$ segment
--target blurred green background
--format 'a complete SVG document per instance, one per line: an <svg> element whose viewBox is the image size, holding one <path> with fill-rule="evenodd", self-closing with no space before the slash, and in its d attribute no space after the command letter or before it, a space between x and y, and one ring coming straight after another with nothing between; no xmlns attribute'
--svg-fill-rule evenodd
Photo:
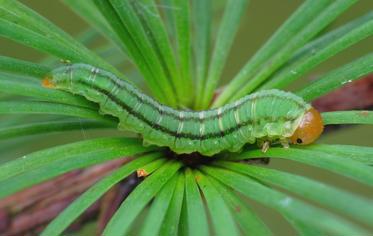
<svg viewBox="0 0 373 236"><path fill-rule="evenodd" d="M226 66L223 76L225 82L229 81L255 52L298 6L303 1L295 0L251 0L249 7L240 28ZM55 144L95 137L104 133L87 133L83 130L79 132L72 132L66 137L62 137L53 134L47 135L43 138L39 137L31 137L18 141L0 142L0 162L23 155L32 151ZM64 5L62 1L40 0L23 0L21 1L53 22L72 35L76 35L89 27L81 18ZM373 195L361 185L346 178L289 161L276 159L271 161L270 167L297 173L317 179L373 197ZM300 83L295 84L293 88L301 87L308 83L315 77L365 54L373 52L373 39L370 37L336 56L321 65L304 77ZM351 126L328 133L319 140L320 143L334 143L373 146L373 126ZM31 49L5 39L0 39L0 54L36 62L42 59L45 55ZM361 0L341 16L329 27L325 31L333 29L373 9L373 0ZM288 224L282 217L255 203L255 208L259 209L266 222L280 235L290 235L295 233L283 226ZM13 146L13 151L9 153L1 152L3 146ZM39 140L38 145L28 145L28 140ZM224 0L215 1L219 4L224 3ZM98 43L105 42L101 38Z"/></svg>

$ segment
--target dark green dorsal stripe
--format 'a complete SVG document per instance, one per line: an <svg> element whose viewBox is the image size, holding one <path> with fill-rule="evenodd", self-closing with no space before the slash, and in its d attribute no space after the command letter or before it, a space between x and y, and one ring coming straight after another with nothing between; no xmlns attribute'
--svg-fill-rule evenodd
<svg viewBox="0 0 373 236"><path fill-rule="evenodd" d="M222 132L220 130L216 132L207 133L202 136L189 133L181 132L183 133L178 133L163 126L157 124L149 120L140 113L135 111L127 104L125 102L114 96L108 91L97 86L93 84L89 84L80 80L74 82L87 86L90 86L94 90L106 96L109 100L113 102L120 107L125 110L131 115L135 117L141 121L147 124L149 127L157 130L167 134L176 138L184 138L192 140L204 140L212 138L221 138L232 133L237 131L241 128L248 125L252 124L256 121L249 119L241 123ZM272 117L261 117L262 120L272 121ZM289 121L294 121L297 117L286 120ZM180 120L180 116L175 116L176 119ZM183 119L185 120L185 116Z"/></svg>
<svg viewBox="0 0 373 236"><path fill-rule="evenodd" d="M246 143L253 143L260 139L266 139L273 141L289 137L297 127L298 121L311 106L304 102L302 98L291 93L279 90L266 90L257 92L240 99L233 103L228 104L216 109L201 111L188 111L177 110L161 104L143 93L135 87L111 73L85 64L75 64L67 66L59 67L51 72L52 81L57 89L62 89L74 93L78 93L90 100L98 103L103 111L119 118L122 123L121 128L141 133L146 142L162 146L167 146L177 153L189 153L197 151L204 155L210 156L223 150L236 151Z"/></svg>
<svg viewBox="0 0 373 236"><path fill-rule="evenodd" d="M194 111L185 111L175 110L161 104L141 92L129 83L106 71L102 71L89 65L81 64L76 64L58 68L52 73L63 75L67 81L71 81L66 89L69 90L69 86L73 86L74 83L79 83L85 87L90 88L99 93L106 96L106 98L128 112L132 116L146 124L150 129L154 129L176 138L185 138L191 140L204 140L212 138L221 138L232 133L237 131L241 128L250 125L255 125L259 121L254 117L245 117L245 120L241 120L233 124L227 129L222 128L220 122L228 112L233 112L237 109L245 108L244 106L257 100L257 99L272 98L281 100L285 99L289 101L298 108L304 111L309 105L305 103L302 99L290 93L278 90L274 91L265 91L249 95L231 104L228 104L218 109L209 110L200 112ZM166 125L159 124L148 118L131 105L126 102L127 98L120 98L111 92L116 90L120 90L124 91L137 101L137 104L144 104L160 114L160 117L168 117L177 121L181 124L178 130L171 129ZM205 126L206 122L216 121L220 129L212 130L208 133L201 132L197 134L197 132L193 133L182 131L183 122L193 122L201 128ZM260 122L276 122L271 116L267 117L260 116ZM111 90L96 83L93 78L101 78ZM294 121L299 117L283 117L284 121ZM97 98L92 98L95 102L100 102L103 107L105 102ZM85 77L89 73L89 78ZM72 76L77 74L81 76Z"/></svg>
<svg viewBox="0 0 373 236"><path fill-rule="evenodd" d="M116 76L107 72L107 75L103 74L100 69L94 70L94 67L92 70L96 72L99 76L107 77L111 83L115 86L117 86L121 89L123 89L130 94L135 97L138 101L142 103L150 106L158 112L158 113L173 117L175 119L180 120L180 116L177 114L182 111L182 110L175 110L174 112L170 112L165 109L162 109L163 105L159 104L159 103L148 96L143 94L129 83L116 77ZM221 116L223 116L227 113L233 109L238 109L248 101L254 99L273 97L283 99L283 97L279 95L273 94L267 95L269 94L261 94L263 95L258 95L254 97L250 96L250 95L242 99L238 100L237 105L231 107L227 109L223 109ZM198 115L200 113L197 111L183 110L184 113L191 113L194 115L188 115L183 118L183 120L188 121L199 121L201 120ZM205 110L205 114L210 111L214 111L216 113L209 116L205 116L203 120L216 119L217 117L217 109L210 110ZM298 107L304 109L305 105L295 100L292 100Z"/></svg>

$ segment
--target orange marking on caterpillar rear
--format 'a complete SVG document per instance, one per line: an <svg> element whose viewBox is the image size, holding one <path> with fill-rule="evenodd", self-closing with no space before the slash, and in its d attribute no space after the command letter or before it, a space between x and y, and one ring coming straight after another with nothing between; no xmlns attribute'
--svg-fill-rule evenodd
<svg viewBox="0 0 373 236"><path fill-rule="evenodd" d="M56 85L52 82L52 78L47 76L48 77L45 77L42 81L42 86L46 88L54 88L55 86Z"/></svg>
<svg viewBox="0 0 373 236"><path fill-rule="evenodd" d="M144 169L138 169L137 172L137 176L140 177L145 177L149 175L149 173Z"/></svg>

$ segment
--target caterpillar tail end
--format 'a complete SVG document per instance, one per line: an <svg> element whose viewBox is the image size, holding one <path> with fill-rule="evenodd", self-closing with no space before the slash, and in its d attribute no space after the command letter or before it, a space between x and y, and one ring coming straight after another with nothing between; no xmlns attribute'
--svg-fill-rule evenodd
<svg viewBox="0 0 373 236"><path fill-rule="evenodd" d="M149 173L144 169L139 169L135 172L137 173L137 177L145 177L149 175Z"/></svg>
<svg viewBox="0 0 373 236"><path fill-rule="evenodd" d="M51 88L49 89L55 88L55 85L52 81L52 77L48 76L45 76L41 83L43 84L41 85L45 88Z"/></svg>

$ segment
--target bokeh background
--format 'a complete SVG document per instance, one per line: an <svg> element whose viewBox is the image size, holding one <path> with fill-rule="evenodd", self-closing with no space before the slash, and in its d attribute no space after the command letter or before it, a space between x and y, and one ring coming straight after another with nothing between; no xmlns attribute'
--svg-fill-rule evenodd
<svg viewBox="0 0 373 236"><path fill-rule="evenodd" d="M256 51L284 21L303 1L297 0L251 0L246 14L242 23L229 57L228 62L223 74L223 82L229 81ZM85 132L83 127L82 131L68 133L65 137L58 136L54 134L30 137L15 141L11 140L0 142L0 163L5 161L51 145L75 141L105 135L103 132ZM60 1L52 0L23 0L21 1L72 35L76 35L87 29L89 25ZM311 177L344 188L372 197L372 193L361 185L346 178L289 161L275 159L270 161L270 166ZM310 73L304 76L302 80L293 85L292 89L300 88L319 75L348 62L365 54L373 52L373 39L370 37L351 47L319 66ZM373 126L348 126L325 134L318 142L323 143L331 143L373 146ZM0 54L36 62L40 61L46 56L34 50L5 39L0 39ZM373 0L361 0L342 15L330 26L323 31L329 31L355 18L373 10ZM264 220L280 235L289 235L294 234L287 225L286 221L280 216L259 205L255 204ZM93 47L105 43L105 39L98 37L93 44ZM13 150L5 152L1 150L5 146ZM94 225L89 225L87 229L88 235ZM224 5L224 0L215 1L219 5ZM36 144L28 145L31 140L38 140ZM217 9L217 19L222 10Z"/></svg>

